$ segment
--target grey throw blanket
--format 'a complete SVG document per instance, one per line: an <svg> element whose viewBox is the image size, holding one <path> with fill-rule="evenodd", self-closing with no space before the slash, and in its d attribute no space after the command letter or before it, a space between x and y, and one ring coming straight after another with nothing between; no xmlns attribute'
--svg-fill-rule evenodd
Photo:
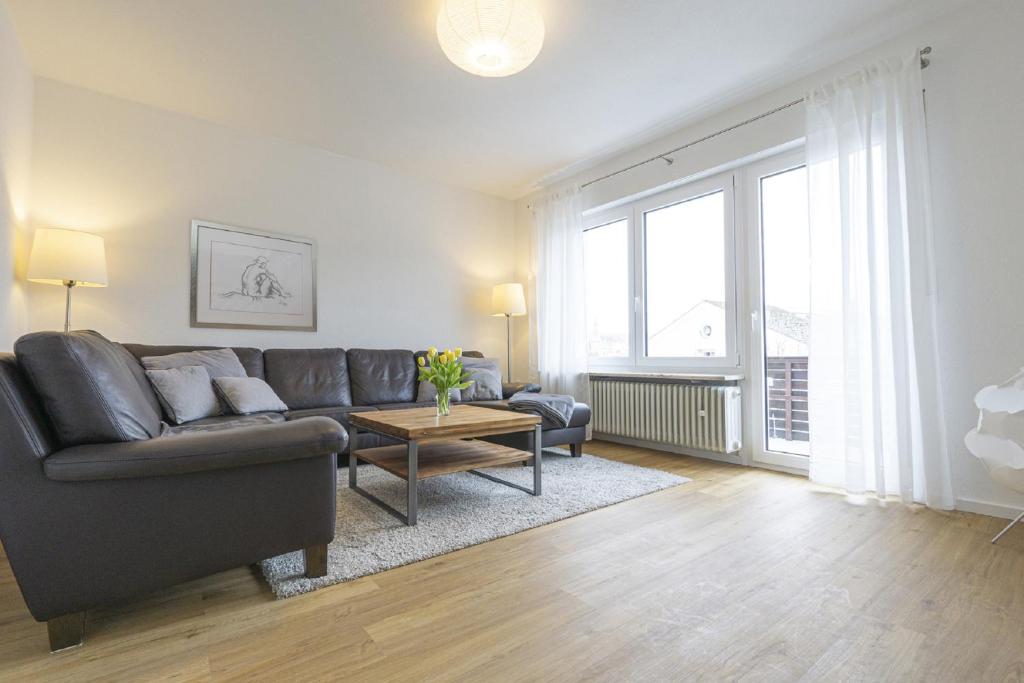
<svg viewBox="0 0 1024 683"><path fill-rule="evenodd" d="M528 412L535 412L559 425L564 428L568 426L574 410L575 401L574 396L524 392L517 392L508 401L509 406L514 410Z"/></svg>

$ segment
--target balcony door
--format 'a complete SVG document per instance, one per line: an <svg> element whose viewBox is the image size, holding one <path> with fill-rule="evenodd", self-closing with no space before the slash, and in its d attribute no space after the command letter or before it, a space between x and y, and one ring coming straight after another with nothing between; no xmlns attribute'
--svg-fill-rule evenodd
<svg viewBox="0 0 1024 683"><path fill-rule="evenodd" d="M800 471L807 471L809 451L809 432L808 395L813 389L808 380L810 278L807 181L802 153L778 156L750 167L746 180L752 191L748 193L748 216L755 242L751 299L751 408L755 411L753 457L759 463Z"/></svg>

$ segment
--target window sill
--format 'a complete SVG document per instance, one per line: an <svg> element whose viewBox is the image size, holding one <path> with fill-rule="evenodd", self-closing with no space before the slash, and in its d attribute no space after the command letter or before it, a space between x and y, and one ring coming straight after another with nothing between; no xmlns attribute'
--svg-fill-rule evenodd
<svg viewBox="0 0 1024 683"><path fill-rule="evenodd" d="M591 379L599 378L622 379L707 382L722 383L738 382L744 380L744 375L740 373L681 373L669 372L663 373L655 372L609 371L592 370L588 374Z"/></svg>

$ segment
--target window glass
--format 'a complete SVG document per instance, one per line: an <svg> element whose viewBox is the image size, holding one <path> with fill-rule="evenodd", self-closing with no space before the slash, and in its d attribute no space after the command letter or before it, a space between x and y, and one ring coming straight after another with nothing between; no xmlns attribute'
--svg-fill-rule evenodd
<svg viewBox="0 0 1024 683"><path fill-rule="evenodd" d="M587 230L584 234L584 259L586 295L585 299L588 348L591 358L629 357L629 321L630 309L628 305L630 290L628 270L628 220L624 219Z"/></svg>
<svg viewBox="0 0 1024 683"><path fill-rule="evenodd" d="M728 317L730 305L727 300L725 247L726 241L726 224L724 192L721 190L644 213L645 332L647 356L672 358L723 357L727 354Z"/></svg>

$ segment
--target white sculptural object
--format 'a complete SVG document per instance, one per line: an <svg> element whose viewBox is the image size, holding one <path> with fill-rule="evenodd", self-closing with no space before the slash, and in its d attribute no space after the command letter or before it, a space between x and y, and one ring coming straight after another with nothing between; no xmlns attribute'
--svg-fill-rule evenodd
<svg viewBox="0 0 1024 683"><path fill-rule="evenodd" d="M976 394L975 403L979 410L979 424L965 436L965 445L986 467L993 480L1015 491L1024 493L1024 367L1017 374L1000 384L986 387ZM1024 511L991 540L993 544L1024 517Z"/></svg>

